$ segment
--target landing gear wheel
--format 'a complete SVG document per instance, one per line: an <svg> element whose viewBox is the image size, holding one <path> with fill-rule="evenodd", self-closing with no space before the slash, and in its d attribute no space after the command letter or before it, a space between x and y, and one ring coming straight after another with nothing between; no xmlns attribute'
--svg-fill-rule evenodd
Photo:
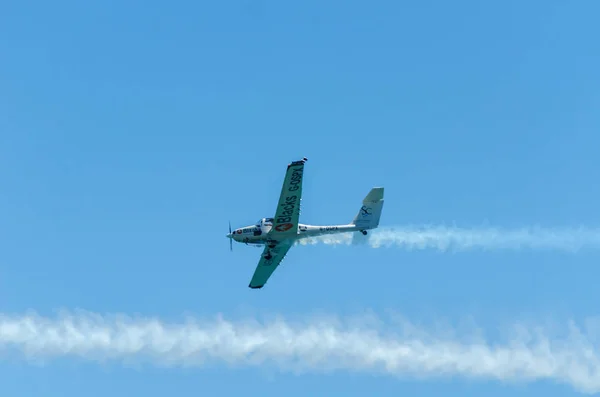
<svg viewBox="0 0 600 397"><path fill-rule="evenodd" d="M265 258L267 261L272 259L272 255L270 253L266 255Z"/></svg>
<svg viewBox="0 0 600 397"><path fill-rule="evenodd" d="M367 231L366 230L362 230L361 232L363 235L367 235Z"/></svg>

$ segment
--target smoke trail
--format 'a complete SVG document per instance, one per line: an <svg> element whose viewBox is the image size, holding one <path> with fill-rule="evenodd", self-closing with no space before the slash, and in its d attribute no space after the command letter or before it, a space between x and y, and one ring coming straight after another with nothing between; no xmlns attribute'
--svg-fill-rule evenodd
<svg viewBox="0 0 600 397"><path fill-rule="evenodd" d="M551 250L575 252L585 248L600 249L600 229L580 228L542 228L538 227L514 229L488 228L464 228L440 226L405 226L393 228L384 228L372 230L362 243L367 243L374 248L395 246L411 250L435 249L441 251L461 251L478 249L483 250L520 250L524 249L539 250ZM298 244L329 244L336 245L341 244L350 245L362 240L363 236L358 233L345 233L336 235L327 235L299 240Z"/></svg>
<svg viewBox="0 0 600 397"><path fill-rule="evenodd" d="M222 318L206 321L190 319L180 323L166 323L154 318L131 318L119 315L104 316L88 313L63 314L53 318L38 316L34 314L9 316L0 314L0 350L5 354L12 352L33 360L69 357L99 361L112 360L145 362L163 366L204 366L214 362L251 366L271 364L282 370L302 371L346 370L406 377L456 376L512 382L547 380L567 384L579 391L587 393L600 392L600 356L594 341L595 331L585 335L571 323L562 338L545 328L516 326L505 342L495 344L478 335L460 339L451 332L428 332L405 321L395 325L380 323L376 326L362 321L351 323L320 318L296 323L280 319L264 323L253 321L228 321Z"/></svg>

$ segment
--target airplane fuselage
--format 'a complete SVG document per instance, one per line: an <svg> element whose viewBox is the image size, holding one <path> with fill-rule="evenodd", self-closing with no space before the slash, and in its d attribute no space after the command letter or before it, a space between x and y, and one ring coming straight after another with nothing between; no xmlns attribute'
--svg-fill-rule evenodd
<svg viewBox="0 0 600 397"><path fill-rule="evenodd" d="M255 225L251 225L233 230L231 236L234 241L251 245L263 246L271 240L269 232L272 230L272 224L266 220L270 218L264 218ZM352 232L360 231L366 234L366 229L352 224L340 225L317 225L299 224L296 233L290 233L286 235L286 239L292 239L296 240L306 238L315 237L323 235Z"/></svg>

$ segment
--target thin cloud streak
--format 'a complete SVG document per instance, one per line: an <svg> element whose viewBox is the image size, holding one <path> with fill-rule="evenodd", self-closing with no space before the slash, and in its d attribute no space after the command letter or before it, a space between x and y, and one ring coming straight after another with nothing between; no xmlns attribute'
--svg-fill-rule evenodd
<svg viewBox="0 0 600 397"><path fill-rule="evenodd" d="M121 315L99 315L85 312L65 313L55 317L42 317L35 314L19 315L0 315L0 350L4 356L12 352L25 359L46 362L52 359L73 357L94 361L118 360L127 363L148 363L161 366L204 366L221 363L237 366L273 365L280 370L297 372L343 370L353 372L388 374L392 376L423 378L455 376L474 379L503 381L508 383L548 380L569 385L576 390L587 393L600 392L600 355L594 342L596 333L585 334L571 323L561 336L547 328L514 326L505 342L492 343L476 332L466 337L458 337L452 329L430 332L406 322L388 323L357 318L352 322L321 318L295 322L279 318L265 323L254 321L231 321L221 318L203 321L190 318L180 323L167 323L155 318L132 318Z"/></svg>
<svg viewBox="0 0 600 397"><path fill-rule="evenodd" d="M303 245L318 244L341 245L349 245L358 243L367 244L374 248L387 247L398 247L410 250L419 250L432 249L442 251L495 250L545 250L575 252L585 249L600 249L600 229L584 228L552 228L532 227L512 229L485 227L466 228L439 226L401 226L399 227L381 228L370 231L368 236L364 237L358 233L347 233L335 235L327 235L299 240L298 244Z"/></svg>

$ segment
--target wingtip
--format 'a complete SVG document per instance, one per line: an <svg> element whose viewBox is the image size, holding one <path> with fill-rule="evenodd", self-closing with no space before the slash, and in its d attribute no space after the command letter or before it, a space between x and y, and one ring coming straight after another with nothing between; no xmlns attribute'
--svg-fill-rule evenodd
<svg viewBox="0 0 600 397"><path fill-rule="evenodd" d="M295 165L302 165L309 160L305 157L304 156L301 160L293 161L288 165L288 168Z"/></svg>
<svg viewBox="0 0 600 397"><path fill-rule="evenodd" d="M261 289L264 285L257 286L253 286L250 284L249 283L249 288L252 289Z"/></svg>

